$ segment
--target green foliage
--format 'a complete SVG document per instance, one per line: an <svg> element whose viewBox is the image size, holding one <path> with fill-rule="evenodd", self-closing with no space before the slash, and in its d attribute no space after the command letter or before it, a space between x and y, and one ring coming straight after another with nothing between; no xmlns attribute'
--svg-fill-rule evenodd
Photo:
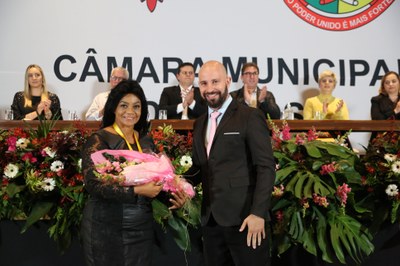
<svg viewBox="0 0 400 266"><path fill-rule="evenodd" d="M366 211L361 206L355 206L354 195L351 190L351 185L361 185L361 176L357 170L359 159L354 152L343 145L343 141L333 142L320 141L317 137L318 133L312 130L306 134L302 132L292 137L288 127L285 123L281 131L273 126L273 140L274 154L278 167L272 201L273 209L273 249L276 254L281 255L293 245L299 244L308 252L316 256L320 255L323 260L330 263L337 262L345 264L347 259L351 259L357 263L361 262L363 257L369 255L373 251L372 236L359 218Z"/></svg>

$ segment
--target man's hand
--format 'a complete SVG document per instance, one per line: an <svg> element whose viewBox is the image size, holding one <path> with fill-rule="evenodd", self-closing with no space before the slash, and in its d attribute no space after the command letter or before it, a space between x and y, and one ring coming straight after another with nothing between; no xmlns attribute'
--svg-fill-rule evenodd
<svg viewBox="0 0 400 266"><path fill-rule="evenodd" d="M189 106L191 105L194 99L194 90L192 89L190 90L189 90L185 96L184 101L184 107Z"/></svg>
<svg viewBox="0 0 400 266"><path fill-rule="evenodd" d="M265 101L267 94L267 87L265 84L260 90L260 91L259 95L258 100L260 103Z"/></svg>
<svg viewBox="0 0 400 266"><path fill-rule="evenodd" d="M243 222L239 230L241 232L243 232L247 225L248 229L247 240L247 244L249 247L253 247L253 249L256 249L258 245L259 247L261 244L262 240L266 238L265 225L265 220L262 218L252 214L250 214Z"/></svg>
<svg viewBox="0 0 400 266"><path fill-rule="evenodd" d="M177 191L173 193L171 193L173 197L169 200L173 205L170 207L168 208L171 210L181 208L185 203L187 199L187 198L186 194L182 191Z"/></svg>

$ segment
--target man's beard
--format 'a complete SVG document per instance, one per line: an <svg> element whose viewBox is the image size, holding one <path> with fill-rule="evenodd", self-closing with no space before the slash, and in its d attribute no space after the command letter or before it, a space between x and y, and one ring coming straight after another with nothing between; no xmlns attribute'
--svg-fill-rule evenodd
<svg viewBox="0 0 400 266"><path fill-rule="evenodd" d="M222 94L220 91L215 92L217 93L219 97L215 98L211 100L208 100L206 96L206 93L203 94L203 98L206 99L207 104L210 108L214 109L218 109L222 106L226 99L228 94L228 88L226 87Z"/></svg>

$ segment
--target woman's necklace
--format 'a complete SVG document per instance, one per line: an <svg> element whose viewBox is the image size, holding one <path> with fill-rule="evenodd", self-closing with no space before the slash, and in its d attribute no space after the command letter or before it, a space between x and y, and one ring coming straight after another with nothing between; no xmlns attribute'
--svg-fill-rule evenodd
<svg viewBox="0 0 400 266"><path fill-rule="evenodd" d="M126 138L124 134L117 124L114 121L113 127L114 129L118 134L120 136L124 139L129 149L129 150L133 150L130 144ZM132 134L134 135L134 139L135 141L139 152L142 153L142 149L139 142L137 137L136 134Z"/></svg>

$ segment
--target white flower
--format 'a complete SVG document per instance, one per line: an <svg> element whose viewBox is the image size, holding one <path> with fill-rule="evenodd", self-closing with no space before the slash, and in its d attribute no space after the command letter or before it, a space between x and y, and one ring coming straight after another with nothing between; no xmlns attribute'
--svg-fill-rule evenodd
<svg viewBox="0 0 400 266"><path fill-rule="evenodd" d="M50 191L54 190L55 186L55 180L52 178L46 178L42 181L41 186L45 191Z"/></svg>
<svg viewBox="0 0 400 266"><path fill-rule="evenodd" d="M387 195L392 196L397 196L398 194L398 190L397 185L393 184L392 184L388 185L388 186L385 191Z"/></svg>
<svg viewBox="0 0 400 266"><path fill-rule="evenodd" d="M23 149L27 148L28 144L30 143L29 139L23 138L19 138L21 139L18 139L16 143L16 147L19 148Z"/></svg>
<svg viewBox="0 0 400 266"><path fill-rule="evenodd" d="M8 178L12 178L16 177L17 173L18 175L19 167L17 165L10 163L4 168L4 175Z"/></svg>
<svg viewBox="0 0 400 266"><path fill-rule="evenodd" d="M181 157L180 161L180 165L181 165L186 168L190 168L192 165L192 158L189 156L185 155Z"/></svg>
<svg viewBox="0 0 400 266"><path fill-rule="evenodd" d="M56 172L60 171L60 170L64 169L64 165L61 161L57 160L58 161L55 161L51 164L50 169L51 171Z"/></svg>
<svg viewBox="0 0 400 266"><path fill-rule="evenodd" d="M394 162L397 158L397 156L393 154L385 154L384 157L384 159L388 161L389 162Z"/></svg>
<svg viewBox="0 0 400 266"><path fill-rule="evenodd" d="M49 157L54 158L56 154L57 153L53 151L50 147L47 147L42 150L49 156Z"/></svg>
<svg viewBox="0 0 400 266"><path fill-rule="evenodd" d="M391 167L393 172L397 174L399 174L400 172L400 161L397 161L393 163Z"/></svg>

